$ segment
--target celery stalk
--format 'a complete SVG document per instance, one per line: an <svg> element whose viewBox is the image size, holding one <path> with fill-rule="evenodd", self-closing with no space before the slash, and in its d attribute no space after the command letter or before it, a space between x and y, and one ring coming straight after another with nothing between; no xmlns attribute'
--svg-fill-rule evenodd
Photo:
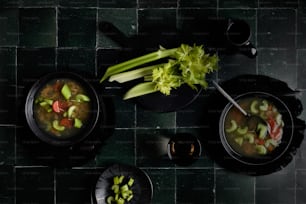
<svg viewBox="0 0 306 204"><path fill-rule="evenodd" d="M177 51L177 48L173 48L171 49L164 49L166 50L160 49L157 51L129 60L109 67L103 77L101 78L100 83L101 83L106 79L111 76L118 73L123 72L141 65L158 60L163 58L168 57L175 54L174 53Z"/></svg>
<svg viewBox="0 0 306 204"><path fill-rule="evenodd" d="M136 79L144 77L144 76L152 74L152 70L156 67L161 65L153 65L151 66L145 67L136 69L136 70L129 71L113 75L109 78L109 80L110 82L115 81L122 83Z"/></svg>
<svg viewBox="0 0 306 204"><path fill-rule="evenodd" d="M155 89L156 84L153 82L145 82L143 83L137 84L137 85L133 87L128 91L126 93L123 98L124 100L139 96L151 93L153 93L159 91Z"/></svg>

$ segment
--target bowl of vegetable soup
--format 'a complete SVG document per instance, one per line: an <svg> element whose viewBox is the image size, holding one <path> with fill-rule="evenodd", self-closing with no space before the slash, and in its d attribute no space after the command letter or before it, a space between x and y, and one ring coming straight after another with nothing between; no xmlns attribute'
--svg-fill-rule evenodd
<svg viewBox="0 0 306 204"><path fill-rule="evenodd" d="M291 142L293 136L294 128L292 115L289 109L285 103L277 97L269 93L261 92L249 92L236 97L235 100L248 114L256 116L251 119L245 116L235 107L230 103L227 104L223 110L219 122L219 132L223 146L229 155L240 162L250 165L263 165L274 161L281 157L287 150Z"/></svg>
<svg viewBox="0 0 306 204"><path fill-rule="evenodd" d="M77 74L66 72L56 72L43 77L34 84L30 90L27 97L25 107L25 113L27 122L30 128L39 139L52 145L61 146L70 146L86 138L93 130L98 120L100 111L99 100L96 92L92 86L87 81Z"/></svg>

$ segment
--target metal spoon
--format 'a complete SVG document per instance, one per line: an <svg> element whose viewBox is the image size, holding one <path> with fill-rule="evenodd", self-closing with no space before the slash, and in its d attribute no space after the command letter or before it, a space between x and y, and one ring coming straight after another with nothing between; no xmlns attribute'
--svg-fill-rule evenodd
<svg viewBox="0 0 306 204"><path fill-rule="evenodd" d="M267 122L260 117L259 116L248 113L233 99L230 95L226 93L224 89L220 86L219 85L217 82L213 81L212 81L214 86L215 86L218 91L234 105L242 114L248 118L248 121L258 121L258 123L261 123L267 126L268 128L268 133L270 133L271 129Z"/></svg>

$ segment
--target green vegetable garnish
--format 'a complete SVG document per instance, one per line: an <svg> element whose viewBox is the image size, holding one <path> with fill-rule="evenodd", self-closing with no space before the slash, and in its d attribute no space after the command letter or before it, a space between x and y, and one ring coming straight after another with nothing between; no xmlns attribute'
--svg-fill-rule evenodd
<svg viewBox="0 0 306 204"><path fill-rule="evenodd" d="M77 94L76 97L75 96L77 102L89 102L90 100L91 99L87 96L83 94Z"/></svg>
<svg viewBox="0 0 306 204"><path fill-rule="evenodd" d="M58 120L54 120L52 123L52 127L56 130L60 131L64 131L65 129L65 127L60 125Z"/></svg>
<svg viewBox="0 0 306 204"><path fill-rule="evenodd" d="M71 91L68 85L66 84L64 84L61 90L62 95L63 95L66 100L69 100L72 94L71 95Z"/></svg>
<svg viewBox="0 0 306 204"><path fill-rule="evenodd" d="M111 188L114 194L107 197L106 200L107 204L124 204L127 200L127 202L131 201L133 197L133 193L130 187L132 187L134 182L134 179L130 177L128 181L129 182L125 182L125 178L122 174L121 176L117 176L113 177L113 184Z"/></svg>
<svg viewBox="0 0 306 204"><path fill-rule="evenodd" d="M74 127L77 128L81 128L83 124L81 120L77 118L75 118L74 121Z"/></svg>
<svg viewBox="0 0 306 204"><path fill-rule="evenodd" d="M110 77L109 81L116 81L121 83L140 78L144 78L145 82L137 85L128 91L123 99L127 99L159 91L165 95L169 95L172 89L175 89L179 87L183 84L187 84L193 89L197 89L197 84L206 89L208 85L205 79L206 75L216 70L218 66L218 56L206 54L202 46L190 46L183 43L180 47L171 49L160 48L158 51L147 54L109 67L100 81L101 82ZM168 58L168 62L161 64L153 65L139 68L138 66L161 59L162 58ZM136 70L128 71L128 70L136 68Z"/></svg>
<svg viewBox="0 0 306 204"><path fill-rule="evenodd" d="M72 118L73 114L74 110L75 112L76 107L77 106L73 105L69 107L67 112L67 116L70 118Z"/></svg>

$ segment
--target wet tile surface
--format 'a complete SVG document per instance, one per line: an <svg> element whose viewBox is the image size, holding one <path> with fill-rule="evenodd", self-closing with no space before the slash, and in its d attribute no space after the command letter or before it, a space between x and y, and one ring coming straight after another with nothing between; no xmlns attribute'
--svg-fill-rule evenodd
<svg viewBox="0 0 306 204"><path fill-rule="evenodd" d="M210 112L220 112L219 108L206 111L210 97L215 91L212 80L222 83L242 74L266 75L284 81L293 89L299 90L298 96L305 109L306 105L306 16L306 3L301 0L258 0L171 0L165 1L137 0L0 0L0 91L2 98L0 102L0 203L11 204L46 204L50 203L67 204L91 204L92 191L99 176L106 168L115 163L121 163L139 167L147 173L153 184L153 192L152 204L174 203L179 204L224 204L228 203L247 204L284 203L304 204L306 184L306 143L304 139L291 162L279 171L263 176L249 176L233 172L218 163L208 147L215 145L212 140L206 139L215 136L210 129ZM147 110L135 100L122 100L124 93L133 83L122 84L106 81L101 84L97 82L109 66L157 49L161 45L167 48L182 43L194 43L204 44L208 51L218 50L220 68L217 72L206 76L210 88L201 92L191 104L180 110L163 113ZM98 123L98 129L95 133L96 139L79 148L83 154L72 154L58 156L63 149L52 148L39 140L28 127L24 114L25 99L32 84L44 75L57 71L73 72L81 75L93 84L105 106L106 118ZM215 39L210 37L210 31L219 25L212 23L218 21L227 24L228 18L245 20L249 24L251 31L250 41L258 50L257 58L249 58L241 53L223 53L227 46L214 45ZM202 152L199 158L188 166L181 166L170 160L167 154L167 143L177 133L186 133L194 135L201 141ZM304 109L299 118L305 121L306 113Z"/></svg>

